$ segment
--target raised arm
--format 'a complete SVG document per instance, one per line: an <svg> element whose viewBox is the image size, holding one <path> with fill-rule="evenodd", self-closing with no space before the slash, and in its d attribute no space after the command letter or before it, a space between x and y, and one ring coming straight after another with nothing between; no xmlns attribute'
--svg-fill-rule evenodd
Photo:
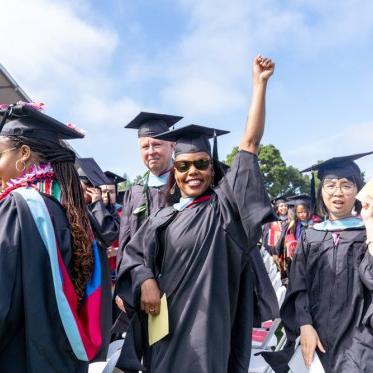
<svg viewBox="0 0 373 373"><path fill-rule="evenodd" d="M258 153L259 145L264 132L265 114L265 98L267 83L274 70L275 64L268 58L263 57L259 55L253 60L252 75L252 97L248 117L244 134L240 142L239 149L247 151L256 154Z"/></svg>

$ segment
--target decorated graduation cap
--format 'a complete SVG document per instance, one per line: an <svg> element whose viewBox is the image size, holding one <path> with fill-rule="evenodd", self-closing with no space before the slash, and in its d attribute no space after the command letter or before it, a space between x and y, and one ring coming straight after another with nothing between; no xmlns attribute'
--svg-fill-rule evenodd
<svg viewBox="0 0 373 373"><path fill-rule="evenodd" d="M140 112L132 121L125 126L125 128L134 129L138 129L138 137L154 137L167 131L168 131L171 126L180 121L184 117L171 115L155 113L145 112Z"/></svg>
<svg viewBox="0 0 373 373"><path fill-rule="evenodd" d="M205 152L214 158L214 160L218 161L217 138L219 136L224 135L229 133L229 131L221 130L203 126L193 124L170 131L164 133L155 137L155 138L168 141L176 142L175 153L175 157L180 154L201 152ZM212 153L209 139L214 138L214 145Z"/></svg>
<svg viewBox="0 0 373 373"><path fill-rule="evenodd" d="M93 187L97 187L103 185L108 185L112 184L111 180L107 177L98 165L93 158L80 158L76 160L77 164L77 170L80 180L90 183Z"/></svg>
<svg viewBox="0 0 373 373"><path fill-rule="evenodd" d="M350 178L361 179L361 171L357 164L354 161L371 154L373 154L373 151L370 152L368 152L339 157L335 157L320 163L314 165L301 171L302 173L307 172L312 172L311 185L311 211L314 212L316 203L316 195L314 174L317 170L317 176L322 182L326 177L331 179L336 178Z"/></svg>
<svg viewBox="0 0 373 373"><path fill-rule="evenodd" d="M42 108L41 104L18 102L17 104L7 105L0 105L0 113L1 117L0 126L0 136L24 136L30 138L41 139L56 142L60 140L66 140L80 138L84 138L84 133L80 131L73 125L66 125L55 119L41 112Z"/></svg>

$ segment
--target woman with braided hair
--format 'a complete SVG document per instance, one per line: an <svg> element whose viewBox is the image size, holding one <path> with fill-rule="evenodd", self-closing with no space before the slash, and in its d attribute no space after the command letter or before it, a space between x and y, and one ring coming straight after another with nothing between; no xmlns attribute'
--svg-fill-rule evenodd
<svg viewBox="0 0 373 373"><path fill-rule="evenodd" d="M81 133L36 110L33 104L20 104L5 107L0 129L0 177L2 181L2 191L0 198L0 364L1 372L87 372L88 362L96 357L102 347L102 336L100 324L102 296L100 254L91 230L77 173L74 167L75 153L64 144L63 140L84 137Z"/></svg>

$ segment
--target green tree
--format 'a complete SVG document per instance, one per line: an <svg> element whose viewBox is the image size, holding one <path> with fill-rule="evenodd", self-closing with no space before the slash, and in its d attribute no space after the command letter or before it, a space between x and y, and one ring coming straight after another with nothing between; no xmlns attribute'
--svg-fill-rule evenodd
<svg viewBox="0 0 373 373"><path fill-rule="evenodd" d="M266 188L271 197L275 197L284 194L288 195L300 193L309 193L310 189L310 178L306 175L302 175L299 170L292 166L287 166L281 155L279 150L273 145L269 144L270 145L260 145L258 156L259 163L261 171L263 174ZM230 166L238 151L238 147L234 147L231 152L226 158L225 163Z"/></svg>

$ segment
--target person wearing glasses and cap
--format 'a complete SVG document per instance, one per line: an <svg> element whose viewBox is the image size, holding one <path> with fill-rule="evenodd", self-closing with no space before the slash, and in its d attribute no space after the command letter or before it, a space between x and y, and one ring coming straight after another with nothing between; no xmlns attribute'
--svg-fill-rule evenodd
<svg viewBox="0 0 373 373"><path fill-rule="evenodd" d="M253 281L249 255L260 237L262 224L275 218L258 165L257 152L264 129L266 83L273 72L274 66L271 60L258 56L253 62L253 90L252 103L246 128L240 143L240 150L230 170L225 174L217 159L216 137L228 132L206 127L192 125L162 134L155 138L176 143L175 158L170 177L168 199L173 205L161 210L150 217L126 246L117 281L117 291L125 301L127 307L138 313L157 315L160 311L160 294L167 296L170 334L150 347L150 354L144 357L144 365L150 372L206 372L217 373L222 372L247 373L250 357L253 314ZM141 342L141 335L130 325L117 367L137 371L142 368L140 362L142 356L132 356L133 346ZM208 140L214 137L214 148L212 153Z"/></svg>
<svg viewBox="0 0 373 373"><path fill-rule="evenodd" d="M372 245L373 231L373 210L371 202L367 201L361 217L352 215L354 210L359 214L361 210L361 204L355 197L363 185L362 173L354 161L373 152L334 158L311 167L302 172L317 171L320 182L316 199L320 215L327 219L302 232L289 274L289 284L284 302L280 312L290 345L300 335L301 348L306 367L310 366L316 352L326 372L372 372L373 342L371 315L366 311L372 300L373 280L373 249Z"/></svg>
<svg viewBox="0 0 373 373"><path fill-rule="evenodd" d="M99 317L102 297L100 276L101 268L97 246L92 233L77 172L74 167L75 155L62 141L85 137L82 133L40 112L38 107L28 103L18 103L1 109L2 120L0 126L0 176L3 188L0 199L0 370L5 373L42 372L88 372L88 363L96 356L102 345L102 336Z"/></svg>

